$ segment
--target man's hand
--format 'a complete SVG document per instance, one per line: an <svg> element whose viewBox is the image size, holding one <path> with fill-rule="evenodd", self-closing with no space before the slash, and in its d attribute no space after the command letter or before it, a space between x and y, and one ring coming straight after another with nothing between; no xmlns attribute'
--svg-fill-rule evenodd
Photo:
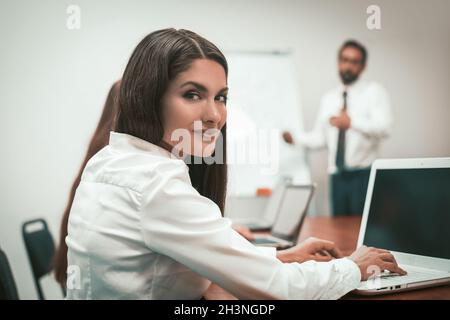
<svg viewBox="0 0 450 320"><path fill-rule="evenodd" d="M242 236L248 240L251 241L255 239L254 235L250 229L246 227L241 225L236 224L231 227L236 231Z"/></svg>
<svg viewBox="0 0 450 320"><path fill-rule="evenodd" d="M348 115L348 114L344 109L340 114L339 116L335 116L331 117L329 121L331 125L337 127L337 128L346 130L350 128L351 124L351 119Z"/></svg>
<svg viewBox="0 0 450 320"><path fill-rule="evenodd" d="M291 133L288 131L284 131L282 135L285 142L289 144L294 144L293 138Z"/></svg>
<svg viewBox="0 0 450 320"><path fill-rule="evenodd" d="M405 271L399 267L393 255L389 251L381 249L370 247L362 246L354 252L349 258L355 262L358 266L360 270L361 274L361 278L363 281L368 280L371 275L378 269L380 273L385 270L402 275L406 275L406 271Z"/></svg>
<svg viewBox="0 0 450 320"><path fill-rule="evenodd" d="M281 250L277 252L277 258L281 261L287 263L293 262L297 262L301 263L309 260L322 261L329 261L335 258L339 258L344 257L340 251L333 242L312 237L307 239L301 243L291 248L285 250Z"/></svg>

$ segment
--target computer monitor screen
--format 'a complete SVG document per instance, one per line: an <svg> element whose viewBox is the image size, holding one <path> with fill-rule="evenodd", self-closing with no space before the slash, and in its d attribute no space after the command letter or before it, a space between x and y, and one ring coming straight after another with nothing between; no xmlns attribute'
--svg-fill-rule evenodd
<svg viewBox="0 0 450 320"><path fill-rule="evenodd" d="M279 208L276 220L272 229L272 234L282 235L286 237L293 237L297 236L296 232L297 228L303 217L306 211L313 188L312 186L287 186L284 192L284 195Z"/></svg>
<svg viewBox="0 0 450 320"><path fill-rule="evenodd" d="M393 251L440 258L450 259L450 168L419 168L417 169L378 169L376 173L365 233L363 241L364 245L382 248Z"/></svg>

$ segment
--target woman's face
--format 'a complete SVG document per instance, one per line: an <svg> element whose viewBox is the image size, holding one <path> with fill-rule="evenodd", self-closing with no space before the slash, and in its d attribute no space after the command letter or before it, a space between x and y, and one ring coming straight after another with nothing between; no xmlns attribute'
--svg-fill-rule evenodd
<svg viewBox="0 0 450 320"><path fill-rule="evenodd" d="M168 143L183 155L187 154L202 157L208 157L213 153L221 130L226 121L227 80L224 68L218 63L212 60L204 59L196 59L187 70L179 74L170 84L162 99L162 106L164 133L163 140Z"/></svg>

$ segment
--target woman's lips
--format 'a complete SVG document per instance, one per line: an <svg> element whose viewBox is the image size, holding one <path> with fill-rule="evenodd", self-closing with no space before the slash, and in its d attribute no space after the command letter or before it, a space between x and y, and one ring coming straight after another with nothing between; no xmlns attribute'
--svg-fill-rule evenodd
<svg viewBox="0 0 450 320"><path fill-rule="evenodd" d="M217 129L207 129L199 131L195 131L193 132L197 135L201 135L202 136L202 140L207 142L211 142L215 140L217 138L219 130Z"/></svg>

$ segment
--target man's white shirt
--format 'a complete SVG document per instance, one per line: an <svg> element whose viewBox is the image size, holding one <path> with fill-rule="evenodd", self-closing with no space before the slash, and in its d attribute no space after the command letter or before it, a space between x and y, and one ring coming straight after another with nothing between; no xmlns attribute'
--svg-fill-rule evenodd
<svg viewBox="0 0 450 320"><path fill-rule="evenodd" d="M390 134L393 120L389 97L387 92L379 83L359 81L347 88L347 112L351 120L351 126L346 132L345 155L345 165L349 168L362 168L369 167L379 154L380 142ZM305 132L294 138L294 144L313 149L328 148L328 168L330 174L336 172L336 155L339 129L330 124L329 120L333 116L338 116L343 106L343 99L344 85L331 90L322 97L318 114L313 129L309 132Z"/></svg>

